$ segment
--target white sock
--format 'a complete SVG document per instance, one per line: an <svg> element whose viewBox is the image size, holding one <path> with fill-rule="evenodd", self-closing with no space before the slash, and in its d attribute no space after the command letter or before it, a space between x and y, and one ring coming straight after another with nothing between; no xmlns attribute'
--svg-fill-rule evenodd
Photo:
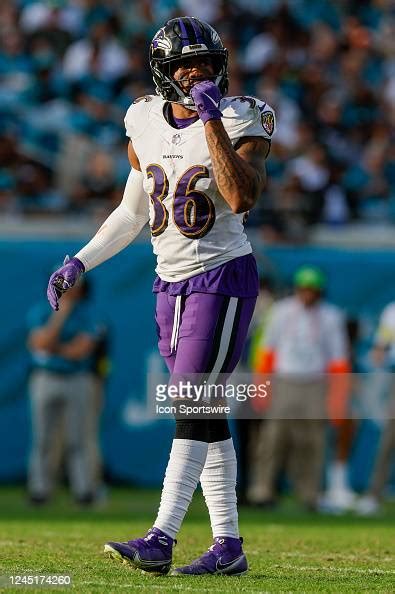
<svg viewBox="0 0 395 594"><path fill-rule="evenodd" d="M329 481L328 479L329 486L329 490L335 491L338 490L349 490L347 475L347 463L340 461L335 461L330 465L329 470Z"/></svg>
<svg viewBox="0 0 395 594"><path fill-rule="evenodd" d="M237 503L236 490L237 466L236 456L232 438L225 440L208 444L208 451L205 465L202 473L200 479L204 496L209 512L212 530L214 538L219 536L239 538Z"/></svg>
<svg viewBox="0 0 395 594"><path fill-rule="evenodd" d="M154 526L161 530L170 537L174 539L179 530L202 472L207 455L208 443L204 442L187 439L174 439L172 445L170 456L165 475L159 510Z"/></svg>

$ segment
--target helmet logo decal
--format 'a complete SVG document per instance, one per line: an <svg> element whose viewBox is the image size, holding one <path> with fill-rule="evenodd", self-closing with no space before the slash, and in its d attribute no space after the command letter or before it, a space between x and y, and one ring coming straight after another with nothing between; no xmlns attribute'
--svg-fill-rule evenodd
<svg viewBox="0 0 395 594"><path fill-rule="evenodd" d="M221 42L221 40L217 32L213 28L212 33L212 39L215 44L220 44Z"/></svg>
<svg viewBox="0 0 395 594"><path fill-rule="evenodd" d="M163 28L159 30L159 31L154 38L152 42L152 46L156 49L171 50L171 42L166 36L164 32Z"/></svg>
<svg viewBox="0 0 395 594"><path fill-rule="evenodd" d="M164 50L171 50L171 43L168 39L164 37L163 39L160 39L156 41L157 45L155 46L157 47Z"/></svg>

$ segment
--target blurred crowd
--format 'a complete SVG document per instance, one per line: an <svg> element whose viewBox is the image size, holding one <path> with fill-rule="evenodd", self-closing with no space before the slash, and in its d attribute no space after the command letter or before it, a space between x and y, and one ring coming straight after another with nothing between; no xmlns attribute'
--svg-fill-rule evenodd
<svg viewBox="0 0 395 594"><path fill-rule="evenodd" d="M305 240L307 230L316 223L341 226L356 220L393 222L395 215L395 152L392 133L395 116L395 18L392 0L139 0L1 0L0 15L0 212L7 216L62 214L106 215L120 199L128 169L123 117L132 99L154 91L148 61L148 44L156 30L169 18L184 14L196 16L216 26L230 54L230 95L252 94L264 99L277 110L278 129L268 162L269 184L262 201L251 217L250 224L265 230L267 240Z"/></svg>

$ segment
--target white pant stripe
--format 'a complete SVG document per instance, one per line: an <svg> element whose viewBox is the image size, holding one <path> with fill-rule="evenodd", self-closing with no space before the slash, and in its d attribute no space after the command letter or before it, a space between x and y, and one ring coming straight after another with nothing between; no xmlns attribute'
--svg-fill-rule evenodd
<svg viewBox="0 0 395 594"><path fill-rule="evenodd" d="M178 339L179 330L181 313L181 302L182 296L179 294L176 298L174 314L172 336L170 346L171 353L176 351Z"/></svg>
<svg viewBox="0 0 395 594"><path fill-rule="evenodd" d="M231 297L228 306L225 318L219 347L217 357L207 382L209 384L212 382L216 381L217 377L221 370L228 352L230 340L233 328L238 302L238 297Z"/></svg>

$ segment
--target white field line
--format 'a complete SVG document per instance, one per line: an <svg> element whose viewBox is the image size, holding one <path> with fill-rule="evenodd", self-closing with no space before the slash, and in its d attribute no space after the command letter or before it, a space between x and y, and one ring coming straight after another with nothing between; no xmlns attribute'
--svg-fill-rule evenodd
<svg viewBox="0 0 395 594"><path fill-rule="evenodd" d="M327 560L333 560L337 559L341 560L360 561L361 559L361 555L353 554L347 554L326 552ZM321 553L284 552L279 555L285 557L296 557L314 558L325 559ZM395 562L395 557L381 557L377 555L374 559L380 562ZM372 560L372 555L369 555L369 559Z"/></svg>
<svg viewBox="0 0 395 594"><path fill-rule="evenodd" d="M377 575L395 575L395 570L386 570L378 568L367 568L341 567L327 566L323 565L317 566L301 566L289 564L276 564L271 567L277 569L291 569L297 571L322 571L340 573L354 573L370 575L376 574Z"/></svg>
<svg viewBox="0 0 395 594"><path fill-rule="evenodd" d="M385 570L377 568L366 568L368 569L350 567L316 566L300 566L289 564L278 564L270 566L274 569L280 569L302 572L331 572L341 574L354 573L364 575L395 575L395 570ZM166 578L166 584L160 584L152 582L145 584L137 584L134 582L121 584L120 582L116 584L116 588L133 588L136 590L141 590L148 589L152 591L161 590L175 590L197 592L215 592L218 588L202 588L201 584L196 587L187 586L183 578L175 578L175 580ZM74 585L83 586L108 587L108 582L82 581ZM264 593L264 591L255 589L253 584L248 584L248 588L244 588L238 581L238 591L259 592ZM271 577L268 570L267 579ZM252 572L249 577L254 578ZM220 586L217 591L221 591Z"/></svg>

